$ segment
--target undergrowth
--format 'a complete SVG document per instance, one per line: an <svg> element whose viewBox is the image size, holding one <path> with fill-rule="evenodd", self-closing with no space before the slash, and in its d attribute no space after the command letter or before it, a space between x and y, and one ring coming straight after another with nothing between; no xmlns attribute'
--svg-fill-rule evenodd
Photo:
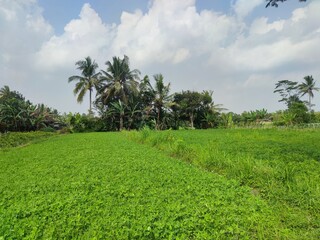
<svg viewBox="0 0 320 240"><path fill-rule="evenodd" d="M287 130L267 129L207 130L185 131L166 131L160 132L144 129L139 132L124 132L130 139L155 147L169 155L183 160L209 172L215 172L228 178L237 180L241 185L250 186L253 194L267 200L273 212L279 215L285 227L295 232L299 239L320 239L320 190L319 186L320 178L320 130Z"/></svg>
<svg viewBox="0 0 320 240"><path fill-rule="evenodd" d="M50 132L36 131L38 132L16 132L0 133L0 149L3 149L15 147L25 145L30 143L33 142L45 139L54 135L56 135L54 133Z"/></svg>

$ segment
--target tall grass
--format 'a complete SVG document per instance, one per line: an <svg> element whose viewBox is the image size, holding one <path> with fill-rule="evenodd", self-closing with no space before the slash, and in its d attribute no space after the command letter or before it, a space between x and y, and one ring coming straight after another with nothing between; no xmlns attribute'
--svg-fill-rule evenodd
<svg viewBox="0 0 320 240"><path fill-rule="evenodd" d="M142 132L127 135L134 140L143 142L160 149L170 155L190 163L210 172L215 172L237 181L242 185L250 186L254 194L268 201L274 212L278 212L285 226L295 231L304 239L313 239L320 238L320 137L320 130L259 129L252 130L246 129L230 129L232 130L182 131L151 132L147 130L149 135L141 141Z"/></svg>

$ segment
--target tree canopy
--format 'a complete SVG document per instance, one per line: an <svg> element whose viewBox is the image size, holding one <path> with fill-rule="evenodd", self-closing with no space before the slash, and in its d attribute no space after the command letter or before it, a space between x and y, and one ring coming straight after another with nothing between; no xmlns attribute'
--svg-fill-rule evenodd
<svg viewBox="0 0 320 240"><path fill-rule="evenodd" d="M266 8L270 6L273 7L277 7L279 6L279 2L284 2L287 0L266 0L266 2L268 2L266 6ZM298 0L301 2L306 2L306 0Z"/></svg>
<svg viewBox="0 0 320 240"><path fill-rule="evenodd" d="M96 73L96 69L98 68L98 64L94 61L88 56L83 60L77 61L75 65L79 67L76 68L81 71L81 76L77 75L76 75L69 77L68 82L77 81L76 86L75 84L74 95L78 94L77 100L80 104L82 102L85 95L88 90L89 92L89 99L90 103L89 112L91 115L92 111L92 93L93 89L97 89L99 84L98 79L98 75L99 77L100 73Z"/></svg>
<svg viewBox="0 0 320 240"><path fill-rule="evenodd" d="M13 131L32 131L51 128L52 129L56 128L61 122L59 118L57 110L49 108L43 104L34 105L30 101L25 99L22 94L16 91L12 91L9 86L5 86L0 89L0 132Z"/></svg>

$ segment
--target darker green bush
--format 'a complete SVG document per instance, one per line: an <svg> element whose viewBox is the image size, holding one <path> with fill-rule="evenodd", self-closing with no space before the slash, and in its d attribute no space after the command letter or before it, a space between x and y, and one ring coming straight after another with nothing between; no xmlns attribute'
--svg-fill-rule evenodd
<svg viewBox="0 0 320 240"><path fill-rule="evenodd" d="M7 148L15 147L23 145L39 140L45 139L54 135L54 133L50 132L27 132L22 133L18 132L9 132L7 133L1 133L0 136L0 149Z"/></svg>

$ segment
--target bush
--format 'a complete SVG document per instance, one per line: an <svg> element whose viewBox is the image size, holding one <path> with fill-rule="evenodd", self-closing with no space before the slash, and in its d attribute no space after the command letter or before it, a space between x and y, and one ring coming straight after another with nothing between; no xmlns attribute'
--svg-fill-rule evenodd
<svg viewBox="0 0 320 240"><path fill-rule="evenodd" d="M26 132L22 133L18 132L7 132L9 133L4 133L0 134L0 149L7 148L15 147L23 145L39 140L45 139L49 137L54 135L54 133L48 132Z"/></svg>
<svg viewBox="0 0 320 240"><path fill-rule="evenodd" d="M46 128L42 128L41 131L44 132L56 132L56 130L54 128L50 127L44 127Z"/></svg>

